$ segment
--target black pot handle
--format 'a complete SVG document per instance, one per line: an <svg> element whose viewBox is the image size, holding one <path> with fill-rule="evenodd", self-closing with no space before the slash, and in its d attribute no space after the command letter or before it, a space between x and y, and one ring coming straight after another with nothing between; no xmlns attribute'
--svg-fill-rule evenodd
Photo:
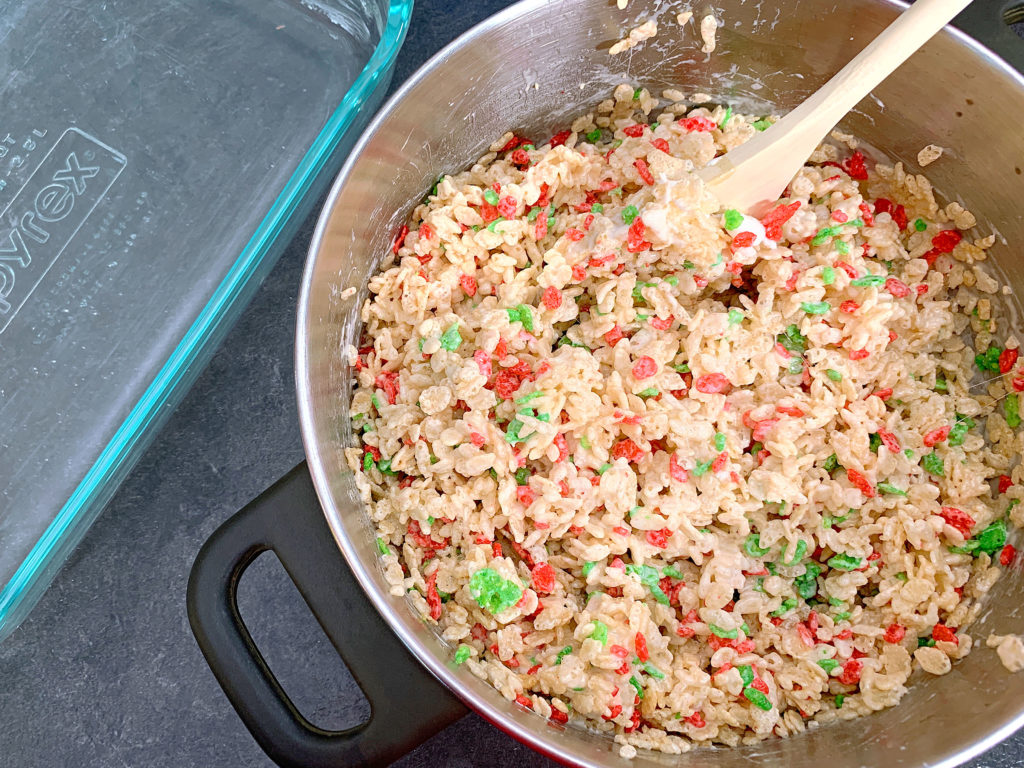
<svg viewBox="0 0 1024 768"><path fill-rule="evenodd" d="M1024 0L976 0L954 19L954 25L991 49L1019 72L1024 73L1024 42L1008 24L1007 19L1017 17L1017 13L1011 14L1011 9L1021 8L1024 4Z"/></svg>
<svg viewBox="0 0 1024 768"><path fill-rule="evenodd" d="M389 764L466 713L466 709L410 655L369 602L350 571L327 526L306 466L301 464L216 530L199 552L188 580L187 602L189 621L201 650L233 707L264 751L282 768L333 768ZM327 731L311 724L300 714L270 670L241 619L236 598L240 577L257 556L268 550L274 551L370 702L371 716L365 724L343 731Z"/></svg>

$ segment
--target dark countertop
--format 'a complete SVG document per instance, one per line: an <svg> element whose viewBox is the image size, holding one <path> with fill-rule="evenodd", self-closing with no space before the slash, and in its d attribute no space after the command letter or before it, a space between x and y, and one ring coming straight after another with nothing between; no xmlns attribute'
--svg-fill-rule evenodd
<svg viewBox="0 0 1024 768"><path fill-rule="evenodd" d="M141 766L184 768L272 766L237 718L204 662L187 624L184 596L189 568L201 544L222 521L303 459L293 388L292 342L298 285L313 221L307 222L198 382L67 563L30 617L0 648L0 764L17 768L32 766L98 768ZM273 556L262 556L240 586L242 612L274 670L301 710L316 723L330 729L356 724L369 712L366 702ZM554 766L472 714L441 732L399 762L400 766ZM443 44L508 3L502 0L419 0L393 82L398 85ZM1024 765L1023 731L971 764L976 768L1009 768Z"/></svg>

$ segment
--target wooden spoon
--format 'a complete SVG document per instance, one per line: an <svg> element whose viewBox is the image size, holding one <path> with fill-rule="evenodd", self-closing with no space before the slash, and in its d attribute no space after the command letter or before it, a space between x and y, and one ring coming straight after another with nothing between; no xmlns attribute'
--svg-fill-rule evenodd
<svg viewBox="0 0 1024 768"><path fill-rule="evenodd" d="M815 149L842 118L880 83L969 4L972 0L917 0L839 72L808 99L769 128L700 170L698 174L724 206L760 216L778 198Z"/></svg>

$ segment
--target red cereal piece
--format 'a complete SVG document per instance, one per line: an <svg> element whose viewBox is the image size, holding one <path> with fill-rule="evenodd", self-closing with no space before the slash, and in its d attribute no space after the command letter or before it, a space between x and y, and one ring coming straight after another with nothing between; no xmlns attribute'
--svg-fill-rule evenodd
<svg viewBox="0 0 1024 768"><path fill-rule="evenodd" d="M474 431L470 433L470 438L473 445L477 447L481 447L485 445L486 441L485 437L480 433Z"/></svg>
<svg viewBox="0 0 1024 768"><path fill-rule="evenodd" d="M641 356L634 364L632 368L632 374L638 380L643 380L652 377L657 373L658 367L656 362L648 356Z"/></svg>
<svg viewBox="0 0 1024 768"><path fill-rule="evenodd" d="M650 320L651 327L657 330L669 330L674 320L673 316L664 319L656 317L652 317Z"/></svg>
<svg viewBox="0 0 1024 768"><path fill-rule="evenodd" d="M843 223L848 222L849 218L847 214L841 210L836 209L832 212L830 216L831 219L839 223Z"/></svg>
<svg viewBox="0 0 1024 768"><path fill-rule="evenodd" d="M838 677L839 682L845 685L854 685L859 682L864 663L857 659L850 659L843 665L841 674Z"/></svg>
<svg viewBox="0 0 1024 768"><path fill-rule="evenodd" d="M479 211L485 224L489 224L495 220L500 216L496 207L486 202L484 202L480 207Z"/></svg>
<svg viewBox="0 0 1024 768"><path fill-rule="evenodd" d="M519 705L528 709L533 709L533 702L529 698L522 694L518 694L515 699L515 703Z"/></svg>
<svg viewBox="0 0 1024 768"><path fill-rule="evenodd" d="M403 225L397 234L392 244L392 250L393 254L397 255L404 242L409 230L407 225Z"/></svg>
<svg viewBox="0 0 1024 768"><path fill-rule="evenodd" d="M623 132L630 137L638 137L642 135L647 125L637 123L623 128Z"/></svg>
<svg viewBox="0 0 1024 768"><path fill-rule="evenodd" d="M766 236L769 240L777 241L782 238L781 228L795 213L801 205L801 201L796 201L787 205L781 205L774 208L762 217L761 222L765 228Z"/></svg>
<svg viewBox="0 0 1024 768"><path fill-rule="evenodd" d="M999 561L1002 566L1010 566L1013 561L1015 560L1017 552L1014 546L1007 544L1001 549L999 556Z"/></svg>
<svg viewBox="0 0 1024 768"><path fill-rule="evenodd" d="M893 454L898 453L901 447L899 442L893 433L883 429L879 429L877 433L888 450Z"/></svg>
<svg viewBox="0 0 1024 768"><path fill-rule="evenodd" d="M932 238L932 247L941 253L951 253L962 240L962 235L956 230L944 230Z"/></svg>
<svg viewBox="0 0 1024 768"><path fill-rule="evenodd" d="M567 713L553 707L551 709L550 720L557 723L564 724L568 722L569 717Z"/></svg>
<svg viewBox="0 0 1024 768"><path fill-rule="evenodd" d="M696 380L695 385L696 389L701 392L707 394L712 394L723 393L729 390L732 386L728 379L722 373L709 373L701 376Z"/></svg>
<svg viewBox="0 0 1024 768"><path fill-rule="evenodd" d="M750 686L760 692L767 695L769 691L768 687L765 681L759 677L757 677Z"/></svg>
<svg viewBox="0 0 1024 768"><path fill-rule="evenodd" d="M892 277L888 277L885 282L884 287L886 291L896 298L902 298L908 296L910 293L910 288L904 282Z"/></svg>
<svg viewBox="0 0 1024 768"><path fill-rule="evenodd" d="M864 221L866 226L874 226L874 221L873 212L870 206L866 202L861 202L858 207L861 213L861 217Z"/></svg>
<svg viewBox="0 0 1024 768"><path fill-rule="evenodd" d="M439 619L442 611L442 602L436 587L437 572L435 571L426 578L426 600L430 610L430 615L435 621Z"/></svg>
<svg viewBox="0 0 1024 768"><path fill-rule="evenodd" d="M853 469L847 469L847 479L852 485L860 490L865 497L870 498L874 498L876 494L875 489L861 473Z"/></svg>
<svg viewBox="0 0 1024 768"><path fill-rule="evenodd" d="M705 116L694 116L684 118L678 121L682 124L685 130L691 132L709 132L716 128L717 124Z"/></svg>
<svg viewBox="0 0 1024 768"><path fill-rule="evenodd" d="M379 462L381 460L382 456L380 452L377 448L373 446L368 445L364 447L364 452L369 453L375 462Z"/></svg>
<svg viewBox="0 0 1024 768"><path fill-rule="evenodd" d="M432 227L428 224L424 222L420 226L418 231L418 235L419 239L428 240L432 239L434 235Z"/></svg>
<svg viewBox="0 0 1024 768"><path fill-rule="evenodd" d="M851 265L844 261L837 261L835 266L841 269L852 279L856 279L858 276L858 271Z"/></svg>
<svg viewBox="0 0 1024 768"><path fill-rule="evenodd" d="M670 148L668 143L665 139L661 138L657 138L652 140L652 145L657 149L668 154L670 153Z"/></svg>
<svg viewBox="0 0 1024 768"><path fill-rule="evenodd" d="M773 418L771 419L766 419L756 422L752 434L752 439L756 442L761 442L780 420L780 419Z"/></svg>
<svg viewBox="0 0 1024 768"><path fill-rule="evenodd" d="M645 637L643 633L637 632L635 635L634 642L636 654L641 662L645 662L649 660L649 654Z"/></svg>
<svg viewBox="0 0 1024 768"><path fill-rule="evenodd" d="M630 226L627 232L627 250L633 253L641 252L650 248L651 243L643 239L645 233L646 227L641 217L637 217Z"/></svg>
<svg viewBox="0 0 1024 768"><path fill-rule="evenodd" d="M947 425L928 432L924 435L923 440L925 447L932 447L937 444L946 440L951 430L951 427Z"/></svg>
<svg viewBox="0 0 1024 768"><path fill-rule="evenodd" d="M619 535L624 536L628 536L631 531L623 526L615 526L612 530Z"/></svg>
<svg viewBox="0 0 1024 768"><path fill-rule="evenodd" d="M752 246L756 238L755 233L747 231L748 232L741 232L734 236L731 242L730 246L733 251L734 252L740 248Z"/></svg>
<svg viewBox="0 0 1024 768"><path fill-rule="evenodd" d="M776 405L776 411L778 412L793 417L803 417L805 414L803 410L795 406L783 405Z"/></svg>
<svg viewBox="0 0 1024 768"><path fill-rule="evenodd" d="M947 524L956 529L966 538L970 537L972 528L976 522L973 517L964 511L953 507L942 507L939 514L944 519Z"/></svg>
<svg viewBox="0 0 1024 768"><path fill-rule="evenodd" d="M1006 475L1000 475L998 479L998 489L999 493L1005 493L1013 484L1011 477Z"/></svg>
<svg viewBox="0 0 1024 768"><path fill-rule="evenodd" d="M691 627L683 625L680 625L676 630L677 636L684 638L692 638L696 633L695 629Z"/></svg>
<svg viewBox="0 0 1024 768"><path fill-rule="evenodd" d="M563 145L570 137L572 131L564 130L557 133L550 139L549 143L552 148Z"/></svg>
<svg viewBox="0 0 1024 768"><path fill-rule="evenodd" d="M941 623L937 623L934 627L932 633L932 638L937 642L951 642L958 645L958 639L955 633L955 630Z"/></svg>
<svg viewBox="0 0 1024 768"><path fill-rule="evenodd" d="M1016 363L1019 355L1019 349L1008 349L1003 350L998 359L998 364L1000 372L1004 374L1010 372Z"/></svg>
<svg viewBox="0 0 1024 768"><path fill-rule="evenodd" d="M399 375L399 371L391 371L379 374L375 381L375 386L383 390L389 403L393 405L396 403L399 392L399 387L398 383Z"/></svg>
<svg viewBox="0 0 1024 768"><path fill-rule="evenodd" d="M573 228L568 228L565 232L565 236L571 241L575 242L581 240L585 237L585 233L583 231Z"/></svg>
<svg viewBox="0 0 1024 768"><path fill-rule="evenodd" d="M847 300L840 304L840 311L847 314L854 314L859 308L859 304L851 300Z"/></svg>
<svg viewBox="0 0 1024 768"><path fill-rule="evenodd" d="M481 349L476 349L473 354L474 359L478 366L479 372L484 376L489 377L492 372L492 365L490 359L485 350Z"/></svg>
<svg viewBox="0 0 1024 768"><path fill-rule="evenodd" d="M706 723L705 719L700 711L697 711L692 714L684 718L688 723L698 729L706 727Z"/></svg>
<svg viewBox="0 0 1024 768"><path fill-rule="evenodd" d="M621 328L616 324L613 328L604 334L605 341L612 347L624 338L624 334Z"/></svg>
<svg viewBox="0 0 1024 768"><path fill-rule="evenodd" d="M1017 376L1013 378L1011 383L1014 391L1019 392L1024 392L1024 376Z"/></svg>
<svg viewBox="0 0 1024 768"><path fill-rule="evenodd" d="M845 161L842 167L852 179L859 180L867 180L868 174L863 153L858 150L854 152L852 156Z"/></svg>
<svg viewBox="0 0 1024 768"><path fill-rule="evenodd" d="M897 225L901 231L907 227L908 219L904 206L896 204L885 198L878 198L875 202L875 213L889 213L893 220Z"/></svg>
<svg viewBox="0 0 1024 768"><path fill-rule="evenodd" d="M815 640L813 634L808 626L802 622L801 622L796 625L796 629L802 643L806 646L810 648L815 645Z"/></svg>
<svg viewBox="0 0 1024 768"><path fill-rule="evenodd" d="M871 354L865 349L860 349L858 350L851 350L849 354L850 359L856 361L861 360L866 358Z"/></svg>
<svg viewBox="0 0 1024 768"><path fill-rule="evenodd" d="M572 276L573 280L578 282L584 280L586 277L586 266L583 264L577 264L572 266Z"/></svg>
<svg viewBox="0 0 1024 768"><path fill-rule="evenodd" d="M554 592L556 581L556 575L554 570L550 564L543 562L535 565L531 572L531 582L534 589L538 594L550 594Z"/></svg>
<svg viewBox="0 0 1024 768"><path fill-rule="evenodd" d="M642 158L637 158L634 162L634 166L637 170L638 173L644 182L649 185L653 185L655 181L653 176L650 171L648 163Z"/></svg>
<svg viewBox="0 0 1024 768"><path fill-rule="evenodd" d="M589 214L585 217L583 226L585 231L589 231L593 223L594 219L594 214Z"/></svg>
<svg viewBox="0 0 1024 768"><path fill-rule="evenodd" d="M715 473L721 472L725 467L728 461L728 456L727 452L723 451L716 456L712 463L711 468L712 472Z"/></svg>
<svg viewBox="0 0 1024 768"><path fill-rule="evenodd" d="M885 642L892 644L898 644L904 639L906 632L906 628L896 622L887 627L884 637Z"/></svg>
<svg viewBox="0 0 1024 768"><path fill-rule="evenodd" d="M503 557L503 553L500 542L496 541L492 543L492 553L493 557L498 558Z"/></svg>
<svg viewBox="0 0 1024 768"><path fill-rule="evenodd" d="M562 294L558 289L552 286L548 286L544 291L542 295L542 302L547 309L552 310L559 308L562 303Z"/></svg>
<svg viewBox="0 0 1024 768"><path fill-rule="evenodd" d="M516 491L519 502L528 507L535 499L534 491L528 486L517 486Z"/></svg>
<svg viewBox="0 0 1024 768"><path fill-rule="evenodd" d="M534 228L534 236L536 241L540 241L547 236L548 231L547 216L538 216Z"/></svg>
<svg viewBox="0 0 1024 768"><path fill-rule="evenodd" d="M801 272L797 270L793 272L791 276L787 280L785 284L786 290L791 291L795 291L798 280Z"/></svg>
<svg viewBox="0 0 1024 768"><path fill-rule="evenodd" d="M627 658L629 655L628 649L620 645L614 644L609 647L610 653L618 658L623 659Z"/></svg>
<svg viewBox="0 0 1024 768"><path fill-rule="evenodd" d="M477 280L472 275L460 275L459 282L460 286L467 296L472 297L476 295L478 288Z"/></svg>
<svg viewBox="0 0 1024 768"><path fill-rule="evenodd" d="M672 532L667 529L661 529L659 530L650 530L645 533L645 538L647 542L653 546L663 549L667 548L667 541Z"/></svg>
<svg viewBox="0 0 1024 768"><path fill-rule="evenodd" d="M868 397L875 396L879 397L882 401L888 400L892 396L893 392L892 388L884 388L868 394Z"/></svg>
<svg viewBox="0 0 1024 768"><path fill-rule="evenodd" d="M688 482L689 474L687 470L679 464L678 454L674 453L670 456L669 463L670 477L671 475L672 480L679 482Z"/></svg>
<svg viewBox="0 0 1024 768"><path fill-rule="evenodd" d="M510 161L517 166L528 166L530 162L529 153L525 150L520 148L514 150L509 156Z"/></svg>
<svg viewBox="0 0 1024 768"><path fill-rule="evenodd" d="M499 201L497 205L497 209L500 215L507 219L511 219L515 218L517 210L517 202L512 196L504 196Z"/></svg>
<svg viewBox="0 0 1024 768"><path fill-rule="evenodd" d="M521 385L521 379L512 370L506 369L499 372L495 379L494 386L494 390L499 396L506 400L512 398Z"/></svg>
<svg viewBox="0 0 1024 768"><path fill-rule="evenodd" d="M627 438L618 442L612 449L612 455L614 459L624 458L630 462L638 462L646 453L633 441Z"/></svg>

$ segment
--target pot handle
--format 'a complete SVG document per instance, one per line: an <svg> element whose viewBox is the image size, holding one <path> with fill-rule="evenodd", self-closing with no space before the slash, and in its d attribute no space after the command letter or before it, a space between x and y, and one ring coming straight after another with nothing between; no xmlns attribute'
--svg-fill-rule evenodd
<svg viewBox="0 0 1024 768"><path fill-rule="evenodd" d="M953 24L991 49L1019 72L1024 73L1024 42L1010 26L1011 21L1024 22L1024 2L1020 0L1004 0L1004 2L991 2L987 0L977 0L958 15Z"/></svg>
<svg viewBox="0 0 1024 768"><path fill-rule="evenodd" d="M351 573L328 528L305 464L301 464L218 528L199 551L190 575L187 593L188 618L202 652L233 707L263 750L282 768L330 768L387 765L466 713L465 707L413 659L367 599ZM275 678L240 617L236 596L239 581L246 568L263 552L273 550L366 695L372 711L368 722L340 732L317 728L302 716Z"/></svg>

